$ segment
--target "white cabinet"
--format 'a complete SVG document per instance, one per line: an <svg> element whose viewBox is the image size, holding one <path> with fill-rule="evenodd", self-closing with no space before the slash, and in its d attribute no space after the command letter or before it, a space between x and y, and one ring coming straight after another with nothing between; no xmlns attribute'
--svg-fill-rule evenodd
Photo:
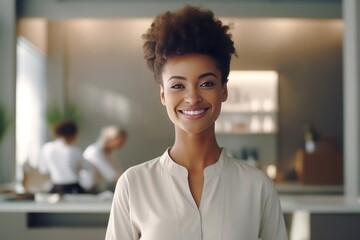
<svg viewBox="0 0 360 240"><path fill-rule="evenodd" d="M221 115L216 123L216 132L224 134L276 134L278 129L277 128L277 112L273 111L269 112L259 111L260 112L240 111L222 111Z"/></svg>
<svg viewBox="0 0 360 240"><path fill-rule="evenodd" d="M256 152L258 165L260 167L265 167L271 164L276 164L277 158L277 144L278 122L278 76L276 72L272 71L231 71L229 76L228 89L228 99L223 104L221 113L215 125L215 129L220 145L225 146L230 150L235 157L240 158L243 151Z"/></svg>
<svg viewBox="0 0 360 240"><path fill-rule="evenodd" d="M229 75L228 90L228 99L223 103L221 115L220 116L216 123L216 132L219 133L242 134L275 134L277 131L277 109L278 111L277 101L278 77L276 72L272 71L231 71Z"/></svg>

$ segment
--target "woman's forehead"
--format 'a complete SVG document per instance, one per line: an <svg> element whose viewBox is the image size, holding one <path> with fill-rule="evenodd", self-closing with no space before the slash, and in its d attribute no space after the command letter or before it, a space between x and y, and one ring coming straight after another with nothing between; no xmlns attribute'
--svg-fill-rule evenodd
<svg viewBox="0 0 360 240"><path fill-rule="evenodd" d="M162 75L164 81L173 76L187 77L185 75L200 75L205 73L210 72L214 73L218 78L220 73L220 72L214 59L208 55L200 54L185 54L187 55L175 56L168 58L163 68Z"/></svg>

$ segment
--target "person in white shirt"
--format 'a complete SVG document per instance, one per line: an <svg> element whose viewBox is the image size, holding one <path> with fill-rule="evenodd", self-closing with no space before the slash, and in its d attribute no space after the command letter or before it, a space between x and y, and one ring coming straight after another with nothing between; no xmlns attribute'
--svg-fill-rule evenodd
<svg viewBox="0 0 360 240"><path fill-rule="evenodd" d="M50 192L63 194L70 193L86 193L79 183L79 171L82 169L89 169L89 167L82 157L82 150L74 145L76 141L78 133L78 127L73 121L65 120L56 124L54 128L54 132L57 138L54 140L45 144L40 150L39 167L39 172L43 174L49 174L53 186Z"/></svg>
<svg viewBox="0 0 360 240"><path fill-rule="evenodd" d="M225 148L221 148L217 143L215 133L215 122L220 113L221 105L227 98L227 79L229 72L231 56L236 54L229 27L216 18L210 10L187 5L176 11L168 11L157 16L143 37L145 41L144 46L144 54L149 68L153 71L155 79L160 84L160 98L175 129L175 140L173 146L169 147L162 156L130 168L118 180L114 196L105 239L110 240L196 240L252 240L256 239L269 240L284 240L288 238L279 199L273 183L262 171L232 158L227 153Z"/></svg>
<svg viewBox="0 0 360 240"><path fill-rule="evenodd" d="M121 149L124 145L126 141L127 137L127 133L122 127L114 125L110 125L102 128L99 136L97 141L86 148L83 154L84 159L91 163L95 170L89 173L83 177L88 179L86 188L93 192L99 192L107 190L114 190L116 182L121 175L121 171L117 165L113 157L114 151Z"/></svg>

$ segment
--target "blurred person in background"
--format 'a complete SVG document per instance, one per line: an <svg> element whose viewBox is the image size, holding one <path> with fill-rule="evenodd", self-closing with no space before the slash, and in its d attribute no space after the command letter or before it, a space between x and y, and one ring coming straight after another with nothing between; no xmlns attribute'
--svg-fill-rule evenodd
<svg viewBox="0 0 360 240"><path fill-rule="evenodd" d="M113 125L109 125L111 126L106 126L101 129L100 134L96 142L88 146L85 150L83 154L84 159L91 163L95 170L95 171L88 173L84 173L84 185L90 192L96 193L108 190L113 191L115 187L115 183L122 173L116 163L114 156L115 151L121 149L124 145L126 141L127 137L127 132L121 127Z"/></svg>
<svg viewBox="0 0 360 240"><path fill-rule="evenodd" d="M54 127L54 132L56 139L50 142L44 144L40 151L39 166L39 172L43 174L49 174L53 186L50 192L63 194L70 193L85 193L85 190L79 185L79 173L81 169L90 169L90 165L82 158L82 150L78 147L74 145L78 136L78 127L75 122L68 120L64 120L57 123Z"/></svg>

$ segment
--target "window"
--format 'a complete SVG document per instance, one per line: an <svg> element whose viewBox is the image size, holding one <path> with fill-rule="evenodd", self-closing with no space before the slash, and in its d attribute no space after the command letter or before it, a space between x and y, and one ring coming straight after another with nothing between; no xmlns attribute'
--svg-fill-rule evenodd
<svg viewBox="0 0 360 240"><path fill-rule="evenodd" d="M23 171L22 171L24 163L27 162L32 166L37 166L37 159L40 148L45 140L46 128L46 124L44 116L45 108L45 89L46 85L45 74L45 58L43 54L26 39L19 36L17 44L17 69L16 92L16 178L19 182L23 176Z"/></svg>

